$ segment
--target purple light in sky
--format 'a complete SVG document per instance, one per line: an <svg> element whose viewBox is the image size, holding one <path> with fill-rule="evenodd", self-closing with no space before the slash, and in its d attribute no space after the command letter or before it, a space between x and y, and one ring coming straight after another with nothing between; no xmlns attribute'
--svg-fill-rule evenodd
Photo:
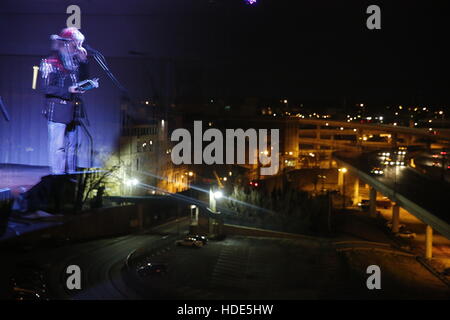
<svg viewBox="0 0 450 320"><path fill-rule="evenodd" d="M245 0L247 4L251 5L256 4L257 0Z"/></svg>

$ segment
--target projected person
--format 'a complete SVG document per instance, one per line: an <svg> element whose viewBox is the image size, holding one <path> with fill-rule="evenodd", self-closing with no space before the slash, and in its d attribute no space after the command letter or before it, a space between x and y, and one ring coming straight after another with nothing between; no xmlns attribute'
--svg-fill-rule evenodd
<svg viewBox="0 0 450 320"><path fill-rule="evenodd" d="M48 142L49 162L52 174L72 173L76 171L78 142L78 130L82 103L80 97L85 91L78 85L80 81L87 79L87 51L83 46L84 36L77 28L64 28L60 34L51 36L52 42L52 54L41 61L40 69L42 77L41 86L42 90L45 95L45 105L43 113L48 122ZM98 88L98 82L94 79L93 86Z"/></svg>

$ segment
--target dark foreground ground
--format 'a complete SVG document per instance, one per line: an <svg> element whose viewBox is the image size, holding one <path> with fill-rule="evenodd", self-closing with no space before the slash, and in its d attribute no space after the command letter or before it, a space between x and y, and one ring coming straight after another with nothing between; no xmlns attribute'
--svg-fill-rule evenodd
<svg viewBox="0 0 450 320"><path fill-rule="evenodd" d="M175 240L182 237L187 225L183 222L167 224L144 234L130 235L75 244L46 245L38 247L15 247L3 248L0 284L2 298L11 298L9 279L32 268L42 268L50 299L56 299L266 299L419 299L449 299L448 287L430 273L412 257L362 250L338 252L332 239L308 238L292 240L233 236L221 241L211 241L204 248L179 247L174 245ZM160 262L168 264L168 273L162 276L139 277L136 272L136 265L144 262ZM373 264L379 265L382 272L382 290L368 290L366 286L366 267ZM75 264L80 266L82 274L82 289L70 291L66 287L66 267ZM126 261L131 252L132 258L127 269Z"/></svg>

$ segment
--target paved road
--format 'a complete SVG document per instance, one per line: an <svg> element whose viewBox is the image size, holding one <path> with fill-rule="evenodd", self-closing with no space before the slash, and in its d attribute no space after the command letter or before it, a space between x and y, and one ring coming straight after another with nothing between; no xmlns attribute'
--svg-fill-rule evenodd
<svg viewBox="0 0 450 320"><path fill-rule="evenodd" d="M8 279L15 273L18 265L31 264L45 267L50 295L54 298L61 299L136 299L140 297L123 282L121 273L125 260L129 253L138 248L147 246L156 248L165 244L169 241L173 241L179 237L178 230L187 230L187 220L178 223L172 223L155 228L151 233L130 235L86 242L53 248L44 247L28 249L24 252L20 247L9 247L4 253L2 261L10 261L7 264L3 263L1 267L2 275L0 279L1 289L0 296L7 296ZM78 292L65 290L65 271L68 265L79 265L82 273L82 290Z"/></svg>
<svg viewBox="0 0 450 320"><path fill-rule="evenodd" d="M450 184L450 169L446 169L450 164L450 163L447 159L443 159L439 152L432 152L434 153L426 152L422 152L413 158L417 167L424 171L425 174L436 181L444 180ZM442 167L442 163L444 163L444 170ZM450 157L449 155L445 157Z"/></svg>
<svg viewBox="0 0 450 320"><path fill-rule="evenodd" d="M236 299L325 299L342 298L357 299L368 294L363 281L354 274L350 274L332 246L319 243L319 241L236 237L219 242L211 242L203 248L175 247L160 256L151 258L168 263L169 271L165 277L136 278L130 280L134 288L139 286L139 291L142 296L149 299L204 299L213 300Z"/></svg>
<svg viewBox="0 0 450 320"><path fill-rule="evenodd" d="M200 249L174 246L174 240L179 237L177 224L172 224L161 227L147 234L131 235L93 241L54 248L36 248L25 253L13 248L5 253L1 269L1 288L7 288L5 280L16 271L16 265L29 261L45 267L51 296L58 299L207 299L215 300L230 299L333 299L394 298L398 292L409 293L399 281L384 282L386 290L375 292L367 290L365 268L372 263L369 256L355 265L353 261L344 259L335 249L331 242L307 238L298 240L261 238L231 237L219 242L210 241L208 245ZM124 268L125 259L132 251L143 247L147 249L147 254L142 257L154 262L164 262L169 264L168 274L162 277L139 278L132 267L130 270ZM72 264L80 265L82 272L82 290L73 292L65 290L65 268ZM187 223L180 223L180 230L187 230ZM423 292L419 290L407 297L418 298L417 293ZM407 265L403 264L398 268L392 268L399 271ZM417 263L413 258L409 263Z"/></svg>

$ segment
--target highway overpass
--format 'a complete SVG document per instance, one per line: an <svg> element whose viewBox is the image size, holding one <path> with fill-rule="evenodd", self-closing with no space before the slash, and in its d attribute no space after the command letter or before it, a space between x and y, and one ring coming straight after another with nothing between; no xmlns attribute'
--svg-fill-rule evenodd
<svg viewBox="0 0 450 320"><path fill-rule="evenodd" d="M371 176L370 171L369 160L370 154L351 154L344 152L334 152L333 157L339 166L347 168L348 171L370 186L370 212L375 215L376 203L376 194L378 191L395 203L393 207L393 232L398 232L399 220L399 207L403 208L426 224L426 257L431 259L432 239L432 233L434 229L450 240L450 211L449 206L450 186L444 182L437 182L429 179L415 172L409 168L405 168L400 171L396 168L386 169L384 176Z"/></svg>

